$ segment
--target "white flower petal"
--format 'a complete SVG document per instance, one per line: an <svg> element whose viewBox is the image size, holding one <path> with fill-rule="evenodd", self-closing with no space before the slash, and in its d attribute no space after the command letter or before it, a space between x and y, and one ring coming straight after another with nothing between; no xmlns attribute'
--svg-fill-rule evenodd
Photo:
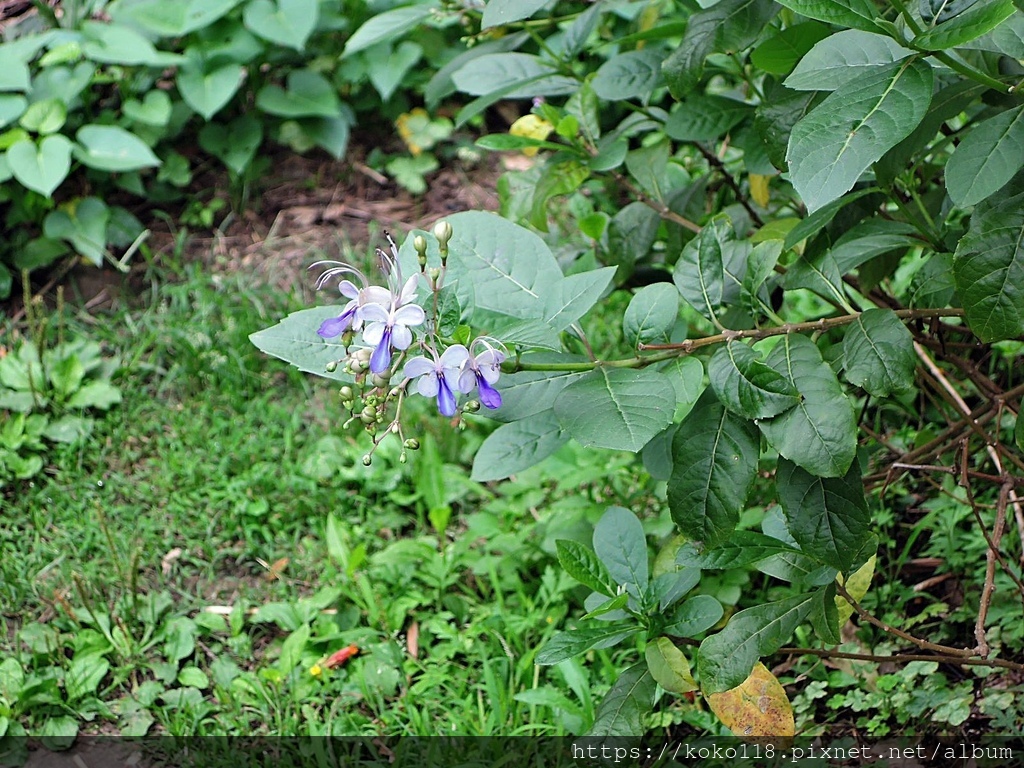
<svg viewBox="0 0 1024 768"><path fill-rule="evenodd" d="M342 295L347 298L355 300L359 298L360 289L355 284L348 280L342 280L339 284L339 289Z"/></svg>
<svg viewBox="0 0 1024 768"><path fill-rule="evenodd" d="M399 308L392 313L393 321L395 325L414 326L421 324L427 319L424 311L419 305L409 304Z"/></svg>
<svg viewBox="0 0 1024 768"><path fill-rule="evenodd" d="M415 378L434 371L435 367L434 361L422 356L409 359L406 363L404 367L403 373L406 378Z"/></svg>
<svg viewBox="0 0 1024 768"><path fill-rule="evenodd" d="M397 324L393 326L391 343L394 348L401 350L407 349L411 344L413 339L413 335L409 328L404 325Z"/></svg>
<svg viewBox="0 0 1024 768"><path fill-rule="evenodd" d="M458 368L471 357L468 350L463 344L456 344L447 348L441 356L440 360L440 364L444 369Z"/></svg>
<svg viewBox="0 0 1024 768"><path fill-rule="evenodd" d="M363 331L363 341L370 346L377 346L381 341L387 326L385 322L373 322L367 326Z"/></svg>
<svg viewBox="0 0 1024 768"><path fill-rule="evenodd" d="M417 289L417 284L419 275L415 274L406 281L397 300L396 306L402 306L410 303L415 297Z"/></svg>
<svg viewBox="0 0 1024 768"><path fill-rule="evenodd" d="M359 317L365 321L387 324L391 320L389 311L382 305L375 303L369 303L361 306L358 311Z"/></svg>
<svg viewBox="0 0 1024 768"><path fill-rule="evenodd" d="M422 395L428 397L435 397L439 390L439 384L438 377L435 372L431 373L420 378L417 385L417 391Z"/></svg>

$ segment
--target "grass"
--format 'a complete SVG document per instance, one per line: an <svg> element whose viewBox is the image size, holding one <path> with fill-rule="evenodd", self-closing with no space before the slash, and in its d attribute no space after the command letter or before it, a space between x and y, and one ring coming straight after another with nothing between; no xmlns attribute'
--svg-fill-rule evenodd
<svg viewBox="0 0 1024 768"><path fill-rule="evenodd" d="M587 537L604 501L579 497L578 489L599 478L612 494L637 492L628 461L568 449L560 455L563 479L556 484L538 469L492 490L470 482L464 469L484 434L477 428L452 436L424 418L420 436L424 448L403 466L385 449L367 469L354 439L335 434L332 386L262 356L246 337L309 300L258 285L244 275L211 275L195 264L174 264L150 275L152 288L140 304L65 321L64 334L88 333L117 361L123 402L100 420L90 440L49 455L46 473L6 491L0 523L0 603L5 631L0 638L0 731L68 738L77 732L306 735L563 734L583 729L593 718L592 690L611 684L615 664L587 668L575 661L541 673L532 655L582 597L553 559L555 537ZM324 668L327 657L351 644L359 654L335 669Z"/></svg>

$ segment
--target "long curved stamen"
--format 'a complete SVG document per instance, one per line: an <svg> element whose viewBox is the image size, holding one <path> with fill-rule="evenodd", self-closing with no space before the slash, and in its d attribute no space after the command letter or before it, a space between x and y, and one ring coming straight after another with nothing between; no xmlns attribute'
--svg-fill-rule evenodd
<svg viewBox="0 0 1024 768"><path fill-rule="evenodd" d="M367 286L368 282L365 276L357 269L345 263L332 260L321 260L310 265L309 269L325 265L333 265L319 276L315 284L315 289L320 290L332 279L341 275L351 275L357 277L363 287Z"/></svg>

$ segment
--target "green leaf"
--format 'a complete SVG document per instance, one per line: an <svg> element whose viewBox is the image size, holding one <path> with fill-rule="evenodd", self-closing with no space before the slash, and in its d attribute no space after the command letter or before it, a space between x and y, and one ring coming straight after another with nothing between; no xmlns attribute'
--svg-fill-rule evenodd
<svg viewBox="0 0 1024 768"><path fill-rule="evenodd" d="M683 38L678 48L662 63L662 71L672 96L679 100L690 93L701 80L706 58L713 52L739 52L750 46L762 33L764 29L778 11L778 6L771 0L721 0L710 7L690 15Z"/></svg>
<svg viewBox="0 0 1024 768"><path fill-rule="evenodd" d="M685 656L668 637L660 637L656 641L648 643L645 650L645 659L649 670L655 681L667 691L679 694L695 691L698 687L691 674L689 664Z"/></svg>
<svg viewBox="0 0 1024 768"><path fill-rule="evenodd" d="M496 96L500 98L527 98L535 96L569 95L579 89L579 82L575 79L560 75L555 67L538 56L516 52L506 52L483 55L469 62L452 74L452 81L460 91L476 96ZM460 124L466 120L461 115L455 122Z"/></svg>
<svg viewBox="0 0 1024 768"><path fill-rule="evenodd" d="M342 372L341 367L330 373L326 371L327 364L344 358L346 354L344 346L340 341L328 341L317 335L316 331L324 320L340 315L341 307L317 307L292 313L276 325L250 335L249 340L262 351L290 363L305 372L344 382L352 382L352 377Z"/></svg>
<svg viewBox="0 0 1024 768"><path fill-rule="evenodd" d="M160 161L148 146L136 135L120 127L94 124L88 124L79 129L76 135L78 146L74 150L75 157L85 165L98 170L115 172L136 170L160 165Z"/></svg>
<svg viewBox="0 0 1024 768"><path fill-rule="evenodd" d="M778 554L800 553L794 547L775 538L754 531L736 530L729 539L713 549L700 550L692 544L682 547L677 554L676 563L684 567L692 567L707 570L725 570L743 568Z"/></svg>
<svg viewBox="0 0 1024 768"><path fill-rule="evenodd" d="M588 627L565 632L556 632L540 650L534 660L535 664L543 666L557 664L594 648L606 648L611 647L639 631L639 626L633 623L602 623L598 626Z"/></svg>
<svg viewBox="0 0 1024 768"><path fill-rule="evenodd" d="M717 217L704 227L698 236L685 245L676 265L673 277L675 284L683 298L702 314L710 318L715 318L715 311L722 305L725 277L724 244L734 239L731 221L726 215Z"/></svg>
<svg viewBox="0 0 1024 768"><path fill-rule="evenodd" d="M125 116L132 121L156 127L163 127L167 125L172 115L172 105L170 97L164 90L152 90L147 93L142 101L135 99L127 99L122 106L122 110Z"/></svg>
<svg viewBox="0 0 1024 768"><path fill-rule="evenodd" d="M666 625L663 631L667 634L678 637L692 638L716 625L722 618L724 611L720 601L709 595L696 595L688 599L666 618Z"/></svg>
<svg viewBox="0 0 1024 768"><path fill-rule="evenodd" d="M109 12L116 21L132 23L161 37L180 37L194 31L208 27L235 7L242 0L178 0L172 4L162 0L138 0L133 3L119 3L109 5Z"/></svg>
<svg viewBox="0 0 1024 768"><path fill-rule="evenodd" d="M756 47L751 54L751 63L770 74L779 75L787 75L802 57L820 41L829 35L831 31L828 26L812 21L798 24L786 28Z"/></svg>
<svg viewBox="0 0 1024 768"><path fill-rule="evenodd" d="M80 27L84 36L82 50L85 58L92 62L132 66L143 65L155 67L173 66L184 60L180 55L158 51L148 39L134 30L121 25L95 21L84 21Z"/></svg>
<svg viewBox="0 0 1024 768"><path fill-rule="evenodd" d="M110 219L110 210L99 198L87 197L49 213L44 220L43 231L47 238L64 240L70 243L77 253L85 257L97 266L101 265L106 251L107 237L107 226Z"/></svg>
<svg viewBox="0 0 1024 768"><path fill-rule="evenodd" d="M613 279L616 271L616 267L607 267L574 274L564 277L557 285L557 290L551 291L546 302L544 321L556 331L562 331L577 321L593 307L605 292Z"/></svg>
<svg viewBox="0 0 1024 768"><path fill-rule="evenodd" d="M277 85L269 84L260 89L256 97L256 106L266 113L283 117L337 117L340 111L340 103L336 90L326 78L314 71L307 69L297 69L289 72L287 79L287 90Z"/></svg>
<svg viewBox="0 0 1024 768"><path fill-rule="evenodd" d="M987 0L975 4L950 20L943 22L914 38L913 43L918 48L935 51L942 51L960 46L978 38L994 29L1016 12L1012 0Z"/></svg>
<svg viewBox="0 0 1024 768"><path fill-rule="evenodd" d="M621 507L613 506L608 508L595 527L593 538L594 551L597 557L605 567L613 583L619 586L630 584L635 585L640 595L645 592L649 583L648 552L646 539L641 522L634 513Z"/></svg>
<svg viewBox="0 0 1024 768"><path fill-rule="evenodd" d="M636 370L600 367L562 390L555 400L554 410L563 428L581 445L636 452L671 423L676 401L675 391L666 375L650 369Z"/></svg>
<svg viewBox="0 0 1024 768"><path fill-rule="evenodd" d="M728 539L738 521L757 471L760 443L754 424L727 411L709 391L705 393L680 425L673 440L673 467L667 491L672 518L683 534L710 547L714 547Z"/></svg>
<svg viewBox="0 0 1024 768"><path fill-rule="evenodd" d="M645 103L659 82L661 75L661 55L655 50L645 49L617 54L603 63L590 83L595 93L598 97L607 101L625 100L630 99Z"/></svg>
<svg viewBox="0 0 1024 768"><path fill-rule="evenodd" d="M889 66L913 54L913 51L900 45L888 36L854 29L838 32L816 44L800 62L785 81L786 87L798 90L834 90L847 83L865 75L874 73L877 68Z"/></svg>
<svg viewBox="0 0 1024 768"><path fill-rule="evenodd" d="M749 419L760 419L776 416L793 407L800 401L799 393L792 383L781 374L764 363L750 346L742 342L726 343L713 355L708 364L708 372L711 386L721 403L736 415Z"/></svg>
<svg viewBox="0 0 1024 768"><path fill-rule="evenodd" d="M882 397L895 393L905 392L913 387L916 361L912 335L892 310L875 308L863 312L847 330L843 343L845 377L851 384L861 387L874 396Z"/></svg>
<svg viewBox="0 0 1024 768"><path fill-rule="evenodd" d="M316 0L249 0L243 12L244 25L253 33L270 42L302 51L306 42L316 27L319 15L320 3Z"/></svg>
<svg viewBox="0 0 1024 768"><path fill-rule="evenodd" d="M347 42L342 53L343 59L385 40L395 39L417 26L430 15L433 9L432 4L420 4L411 6L397 8L373 16L357 29Z"/></svg>
<svg viewBox="0 0 1024 768"><path fill-rule="evenodd" d="M823 478L814 476L792 463L783 459L779 462L776 479L780 502L786 517L788 530L806 554L843 572L850 571L859 552L870 537L870 516L858 465L854 462L845 476L838 478Z"/></svg>
<svg viewBox="0 0 1024 768"><path fill-rule="evenodd" d="M369 69L369 79L383 101L388 101L423 55L423 48L415 42L403 41L394 50L390 45L380 44L365 51L363 57Z"/></svg>
<svg viewBox="0 0 1024 768"><path fill-rule="evenodd" d="M772 349L765 362L781 373L800 391L801 399L796 407L769 420L759 421L758 425L770 444L784 457L796 463L813 474L824 477L839 477L845 475L852 463L856 452L856 422L852 404L844 393L831 367L824 362L816 345L807 336L789 333Z"/></svg>
<svg viewBox="0 0 1024 768"><path fill-rule="evenodd" d="M44 137L37 146L32 140L25 140L15 143L7 150L6 158L14 178L25 187L49 198L70 172L72 142L61 134Z"/></svg>
<svg viewBox="0 0 1024 768"><path fill-rule="evenodd" d="M879 31L873 20L880 14L871 0L778 0L782 5L801 15L827 23L840 25L870 32Z"/></svg>
<svg viewBox="0 0 1024 768"><path fill-rule="evenodd" d="M19 124L28 131L44 135L55 133L63 126L67 117L67 110L63 102L59 99L52 98L35 102L29 106L19 120Z"/></svg>
<svg viewBox="0 0 1024 768"><path fill-rule="evenodd" d="M562 428L553 410L549 409L520 420L504 424L490 434L477 451L473 461L472 479L478 483L502 479L534 466L569 441L569 436Z"/></svg>
<svg viewBox="0 0 1024 768"><path fill-rule="evenodd" d="M208 72L204 71L201 66L186 66L181 68L175 82L184 101L207 120L226 106L238 90L244 80L245 68L231 61Z"/></svg>
<svg viewBox="0 0 1024 768"><path fill-rule="evenodd" d="M27 61L12 48L10 43L0 44L0 91L17 91L26 92L31 89L31 74L27 65Z"/></svg>
<svg viewBox="0 0 1024 768"><path fill-rule="evenodd" d="M23 96L15 94L0 94L0 129L17 120L26 110L28 103L27 99Z"/></svg>
<svg viewBox="0 0 1024 768"><path fill-rule="evenodd" d="M493 27L505 25L517 21L528 19L541 9L548 4L549 0L487 0L481 22L481 29L487 29Z"/></svg>
<svg viewBox="0 0 1024 768"><path fill-rule="evenodd" d="M826 227L835 217L840 209L857 200L870 194L880 192L877 187L869 187L848 194L822 207L802 220L788 233L784 242L784 249L792 249L802 241L812 237Z"/></svg>
<svg viewBox="0 0 1024 768"><path fill-rule="evenodd" d="M810 211L816 210L849 191L869 166L914 130L926 114L932 95L932 69L924 60L912 59L863 75L841 87L795 125L790 138L787 159L793 184Z"/></svg>
<svg viewBox="0 0 1024 768"><path fill-rule="evenodd" d="M919 12L922 19L930 26L934 23L941 23L956 16L976 4L980 0L919 0Z"/></svg>
<svg viewBox="0 0 1024 768"><path fill-rule="evenodd" d="M695 95L688 98L671 113L665 125L665 133L672 138L681 141L712 141L725 135L736 125L753 112L754 107L745 103L725 97L712 95Z"/></svg>
<svg viewBox="0 0 1024 768"><path fill-rule="evenodd" d="M740 685L749 675L760 657L773 653L791 637L798 624L808 615L812 607L814 593L806 593L740 611L734 615L722 631L704 640L699 647L697 664L703 692L710 693L726 691Z"/></svg>
<svg viewBox="0 0 1024 768"><path fill-rule="evenodd" d="M945 173L946 186L953 201L960 207L975 205L996 192L1008 183L1024 165L1024 105L1005 111L991 118L974 124L965 138L961 141L948 161Z"/></svg>
<svg viewBox="0 0 1024 768"><path fill-rule="evenodd" d="M786 161L786 154L793 127L818 103L823 100L822 94L814 92L800 92L791 90L778 83L766 81L766 89L765 98L755 111L754 129L761 138L767 155L772 165L781 170L789 170Z"/></svg>
<svg viewBox="0 0 1024 768"><path fill-rule="evenodd" d="M594 722L586 736L623 737L640 737L645 733L644 716L653 708L656 684L645 662L641 662L625 670L614 683L597 708Z"/></svg>
<svg viewBox="0 0 1024 768"><path fill-rule="evenodd" d="M494 419L503 422L514 422L539 414L552 408L560 392L569 384L587 376L590 371L559 371L555 372L539 371L523 371L502 376L499 385L503 400L502 407L487 415ZM522 361L527 362L554 362L562 359L557 356L541 353L523 356ZM570 356L566 361L575 359Z"/></svg>
<svg viewBox="0 0 1024 768"><path fill-rule="evenodd" d="M840 618L836 600L836 591L834 585L829 584L815 592L815 595L809 617L809 621L820 639L827 645L837 645L842 642Z"/></svg>
<svg viewBox="0 0 1024 768"><path fill-rule="evenodd" d="M242 175L249 166L262 142L263 136L262 123L253 115L243 115L226 124L208 123L199 131L198 140L202 149L225 164L229 168L237 174Z"/></svg>
<svg viewBox="0 0 1024 768"><path fill-rule="evenodd" d="M667 342L678 318L679 312L679 292L674 286L666 283L656 283L643 288L634 295L623 316L623 329L627 343L635 347L641 344Z"/></svg>
<svg viewBox="0 0 1024 768"><path fill-rule="evenodd" d="M77 390L67 402L69 408L97 408L101 410L106 410L122 401L122 396L119 389L106 381L92 381Z"/></svg>
<svg viewBox="0 0 1024 768"><path fill-rule="evenodd" d="M596 592L610 597L616 595L617 589L607 569L595 553L590 549L576 541L560 539L556 541L557 556L561 566L572 578ZM646 558L646 548L643 554Z"/></svg>
<svg viewBox="0 0 1024 768"><path fill-rule="evenodd" d="M76 655L65 674L65 689L69 703L74 703L86 697L96 693L100 683L110 670L109 661L97 654L91 654L83 656Z"/></svg>
<svg viewBox="0 0 1024 768"><path fill-rule="evenodd" d="M310 626L304 623L297 629L289 634L282 644L281 651L276 663L277 668L285 674L289 673L297 667L301 660L303 652L310 639L311 631Z"/></svg>
<svg viewBox="0 0 1024 768"><path fill-rule="evenodd" d="M969 327L984 342L1010 339L1024 334L1024 229L1024 193L1016 184L1010 194L982 201L975 207L968 232L960 241L953 262L953 276L957 293L963 305Z"/></svg>

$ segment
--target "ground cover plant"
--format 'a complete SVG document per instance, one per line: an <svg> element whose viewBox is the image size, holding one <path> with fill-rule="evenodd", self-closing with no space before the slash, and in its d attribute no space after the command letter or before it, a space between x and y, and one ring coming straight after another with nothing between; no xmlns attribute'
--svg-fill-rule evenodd
<svg viewBox="0 0 1024 768"><path fill-rule="evenodd" d="M112 229L79 231L88 222L117 221L123 247L148 259L145 296L98 321L57 307L2 341L6 370L36 371L32 350L60 350L25 387L0 378L0 397L46 413L47 425L2 412L12 482L2 490L4 541L33 543L1 562L5 660L0 663L0 739L28 733L67 740L79 732L363 735L458 734L745 735L965 736L1020 732L1022 671L1021 348L1019 81L1022 15L1011 2L889 5L843 0L668 2L408 4L373 14L362 4L315 3L318 34L290 42L268 38L260 16L289 3L218 3L202 29L154 14L157 3L94 3L13 45L30 78L3 97L20 124L8 131L14 267L35 251L102 258ZM173 258L161 262L139 237L140 225L107 198L110 183L185 190L193 159L175 160L175 142L207 143L223 115L189 103L189 75L215 87L222 67L248 75L223 108L296 150L316 143L316 127L347 114L279 114L265 105L303 102L317 77L346 94L360 120L394 119L414 162L393 169L380 155L371 160L415 188L455 127L486 131L492 105L518 120L477 140L476 150L528 157L499 181L500 213L452 212L406 234L397 220L364 253L308 254L305 294L280 293ZM107 65L138 76L137 102L172 100L182 125L137 137L160 161L157 177L78 161L102 175L33 193L10 155L75 135L72 157L91 156L89 138L142 131ZM36 87L100 56L104 37L145 26L158 62L101 62L88 91L109 113L78 106L37 126ZM44 433L57 419L82 418L74 399L99 384L111 409L64 447ZM227 179L233 206L244 205L263 159L255 151ZM181 212L181 223L208 228L217 212L205 198ZM325 380L318 383L257 352L255 346ZM257 41L253 59L237 60L237 41ZM450 124L432 113L447 99Z"/></svg>

